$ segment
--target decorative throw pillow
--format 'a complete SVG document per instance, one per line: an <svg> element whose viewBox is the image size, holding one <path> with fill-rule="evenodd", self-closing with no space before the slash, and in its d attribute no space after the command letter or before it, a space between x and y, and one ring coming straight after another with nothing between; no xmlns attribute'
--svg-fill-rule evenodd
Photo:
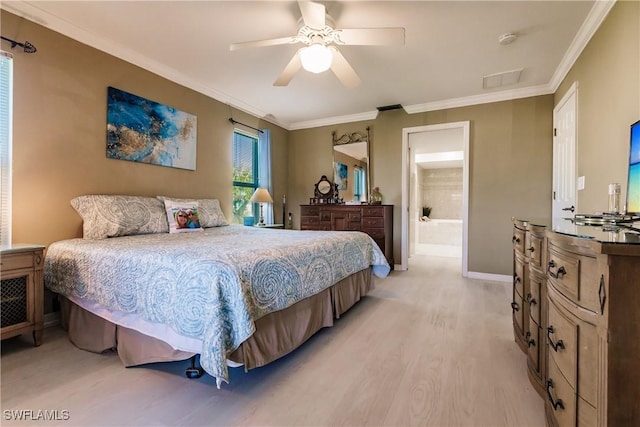
<svg viewBox="0 0 640 427"><path fill-rule="evenodd" d="M183 199L171 198L164 196L158 196L158 199L164 201L164 202L169 201L173 203L197 202L198 206L198 211L202 227L205 228L224 226L229 225L220 207L219 199Z"/></svg>
<svg viewBox="0 0 640 427"><path fill-rule="evenodd" d="M162 202L152 197L129 196L123 195L83 195L72 199L70 203L83 219L83 239L101 239L112 237L141 234L164 233L169 232L164 206Z"/></svg>
<svg viewBox="0 0 640 427"><path fill-rule="evenodd" d="M188 201L181 203L165 200L164 204L165 206L169 228L169 233L179 233L199 231L203 231L198 212L198 201Z"/></svg>

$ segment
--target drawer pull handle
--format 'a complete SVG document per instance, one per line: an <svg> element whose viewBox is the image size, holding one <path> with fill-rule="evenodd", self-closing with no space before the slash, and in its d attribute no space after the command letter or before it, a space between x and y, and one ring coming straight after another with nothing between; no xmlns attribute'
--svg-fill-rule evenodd
<svg viewBox="0 0 640 427"><path fill-rule="evenodd" d="M519 243L520 241L520 239L518 237L514 236L512 238L512 242L515 243Z"/></svg>
<svg viewBox="0 0 640 427"><path fill-rule="evenodd" d="M529 302L530 306L536 305L537 303L536 299L534 298L530 298Z"/></svg>
<svg viewBox="0 0 640 427"><path fill-rule="evenodd" d="M528 249L531 253L535 252L535 248L532 246L529 248Z"/></svg>
<svg viewBox="0 0 640 427"><path fill-rule="evenodd" d="M516 302L512 302L511 304L512 312L520 311L519 310L519 306Z"/></svg>
<svg viewBox="0 0 640 427"><path fill-rule="evenodd" d="M564 345L563 340L559 340L555 343L554 343L551 337L551 333L552 334L555 332L553 326L549 326L547 329L547 335L549 344L554 350L554 351L558 352L558 349L563 349L567 348Z"/></svg>
<svg viewBox="0 0 640 427"><path fill-rule="evenodd" d="M531 338L532 335L530 331L526 331L528 332L525 335L525 341L527 341L527 343L528 347L535 346L535 340Z"/></svg>
<svg viewBox="0 0 640 427"><path fill-rule="evenodd" d="M552 259L548 264L548 272L550 276L557 279L561 279L563 275L567 274L566 273L566 270L563 265L558 268L556 273L554 273L551 269L555 267L555 263Z"/></svg>
<svg viewBox="0 0 640 427"><path fill-rule="evenodd" d="M560 399L554 400L554 399L551 393L551 390L554 386L552 379L548 379L550 380L547 380L547 387L546 387L548 398L555 411L559 408L564 410L565 408L562 399Z"/></svg>
<svg viewBox="0 0 640 427"><path fill-rule="evenodd" d="M515 285L520 282L521 282L521 280L517 274L514 274L514 285Z"/></svg>

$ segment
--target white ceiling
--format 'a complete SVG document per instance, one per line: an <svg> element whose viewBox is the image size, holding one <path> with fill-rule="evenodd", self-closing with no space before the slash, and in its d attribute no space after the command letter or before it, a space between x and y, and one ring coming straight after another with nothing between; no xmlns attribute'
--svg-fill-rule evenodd
<svg viewBox="0 0 640 427"><path fill-rule="evenodd" d="M317 75L301 70L286 87L274 87L273 83L300 45L285 45L229 51L230 43L296 35L301 14L297 2L285 1L3 1L0 7L149 70L225 103L291 130L375 118L380 106L400 104L410 113L544 94L553 93L612 5L612 1L360 1L322 2L339 28L405 27L405 46L339 46L340 50L363 81L354 89L346 90L331 71ZM483 76L522 68L520 83L483 90ZM507 45L498 44L499 36L510 32L518 34L517 41ZM37 47L38 40L26 39Z"/></svg>

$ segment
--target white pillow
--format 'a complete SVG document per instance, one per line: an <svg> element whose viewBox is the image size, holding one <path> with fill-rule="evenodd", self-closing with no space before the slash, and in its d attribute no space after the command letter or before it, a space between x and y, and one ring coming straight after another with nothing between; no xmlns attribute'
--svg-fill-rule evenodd
<svg viewBox="0 0 640 427"><path fill-rule="evenodd" d="M200 220L200 222L203 228L217 227L229 225L220 207L219 199L186 199L172 198L164 196L157 196L158 199L162 201L169 201L173 203L185 203L197 202Z"/></svg>
<svg viewBox="0 0 640 427"><path fill-rule="evenodd" d="M198 213L198 201L188 201L180 203L172 201L165 200L165 209L167 214L167 218L169 226L169 233L201 232L203 229L201 225Z"/></svg>

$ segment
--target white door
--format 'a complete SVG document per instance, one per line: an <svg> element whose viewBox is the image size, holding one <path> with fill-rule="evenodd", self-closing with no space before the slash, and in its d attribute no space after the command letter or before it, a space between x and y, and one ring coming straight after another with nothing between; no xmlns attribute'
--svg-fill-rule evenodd
<svg viewBox="0 0 640 427"><path fill-rule="evenodd" d="M576 180L576 158L577 112L577 83L574 83L554 109L553 116L554 135L553 140L552 219L552 224L554 228L565 220L562 218L572 218L577 211Z"/></svg>

